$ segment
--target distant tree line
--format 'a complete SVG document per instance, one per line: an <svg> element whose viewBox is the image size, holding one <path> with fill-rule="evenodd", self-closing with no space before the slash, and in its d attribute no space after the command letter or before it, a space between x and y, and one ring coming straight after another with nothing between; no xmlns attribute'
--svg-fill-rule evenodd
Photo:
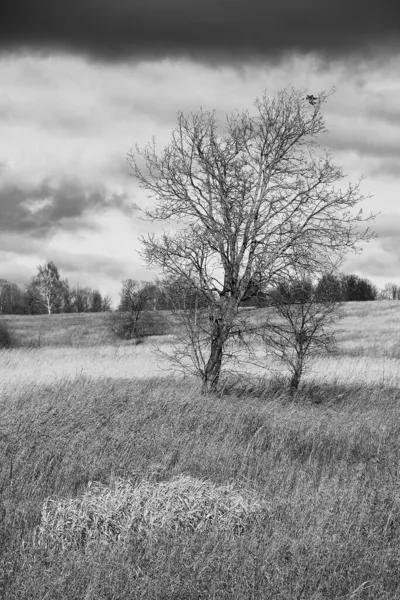
<svg viewBox="0 0 400 600"><path fill-rule="evenodd" d="M378 300L379 294L378 289L372 282L365 278L360 277L354 274L327 274L314 284L307 281L302 292L308 299L312 294L316 294L316 297L329 294L329 297L337 302L366 301ZM284 289L279 286L276 289L272 288L268 290L258 290L256 283L250 291L246 300L241 304L245 306L265 306L269 305L278 292L281 295L285 293Z"/></svg>
<svg viewBox="0 0 400 600"><path fill-rule="evenodd" d="M0 278L0 314L10 314L31 315L61 313L105 312L111 310L111 299L107 296L103 296L98 289L85 286L70 287L67 279L61 279L58 267L51 261L37 267L37 273L23 289L14 283Z"/></svg>
<svg viewBox="0 0 400 600"><path fill-rule="evenodd" d="M378 299L381 300L400 300L400 285L396 285L398 284L391 282L387 282L389 283L386 283L383 289L378 292Z"/></svg>
<svg viewBox="0 0 400 600"><path fill-rule="evenodd" d="M204 297L197 289L188 287L185 280L169 278L157 283L152 283L128 279L123 281L120 293L120 302L118 306L118 311L137 313L142 311L180 309L184 310L189 309L194 310L204 308L206 304ZM327 293L338 302L377 300L383 292L379 292L375 285L366 278L362 278L354 274L340 274L338 275L325 275L315 284L306 281L303 293L309 297L315 293L320 296ZM240 305L244 307L259 307L268 306L277 294L283 294L287 293L285 285L263 290L256 279L250 283L244 299ZM400 285L398 291L400 299Z"/></svg>
<svg viewBox="0 0 400 600"><path fill-rule="evenodd" d="M115 320L115 331L121 337L132 339L161 330L160 323L152 314L159 311L191 311L196 321L196 315L200 315L207 305L204 295L196 288L188 286L184 278L174 278L170 277L154 283L131 279L127 279L122 282L120 293L120 300L116 311L122 315ZM302 282L300 288L297 281L291 284L283 283L275 288L263 289L257 280L251 282L240 306L259 308L270 306L285 306L289 303L309 303L328 298L330 302L368 301L377 300L381 293L368 279L362 278L354 274L325 275L316 283L306 280ZM398 290L400 296L400 286Z"/></svg>
<svg viewBox="0 0 400 600"><path fill-rule="evenodd" d="M51 261L37 267L37 273L23 289L16 284L5 279L0 279L0 314L35 314L106 312L112 310L111 300L108 295L102 295L98 289L87 286L70 286L67 279L61 279L58 267ZM143 312L169 310L174 308L191 309L204 308L204 297L195 289L188 289L186 282L177 278L169 278L159 282L145 282L129 279L123 281L120 295L119 312L129 312L132 316L132 332L136 331L137 324ZM369 280L354 274L323 275L316 285L309 284L309 295L315 293L319 294L328 292L339 302L386 300L400 300L400 285L389 282L380 290ZM246 307L261 307L269 305L275 293L283 293L282 289L263 290L255 279L250 284L241 306Z"/></svg>

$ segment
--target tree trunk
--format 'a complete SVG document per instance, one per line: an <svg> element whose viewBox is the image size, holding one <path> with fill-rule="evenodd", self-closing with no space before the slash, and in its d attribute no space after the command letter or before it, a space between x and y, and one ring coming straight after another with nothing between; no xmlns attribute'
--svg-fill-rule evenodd
<svg viewBox="0 0 400 600"><path fill-rule="evenodd" d="M230 336L231 329L238 310L238 303L237 299L229 297L221 297L219 303L213 306L210 312L209 317L211 327L210 336L210 353L203 375L203 392L215 391L218 385L220 377L225 344Z"/></svg>
<svg viewBox="0 0 400 600"><path fill-rule="evenodd" d="M211 349L209 358L204 371L203 382L203 391L208 392L213 391L217 388L220 376L222 363L224 340L221 334L218 336L213 336L211 340Z"/></svg>
<svg viewBox="0 0 400 600"><path fill-rule="evenodd" d="M298 355L297 360L297 361L294 367L290 382L290 393L292 396L297 392L300 382L303 371L303 362L302 358Z"/></svg>
<svg viewBox="0 0 400 600"><path fill-rule="evenodd" d="M140 312L138 311L137 311L134 317L133 328L133 336L135 340L138 336L138 324L140 316Z"/></svg>
<svg viewBox="0 0 400 600"><path fill-rule="evenodd" d="M207 392L216 390L220 378L224 349L224 345L228 337L229 327L226 317L227 312L226 307L220 306L209 316L211 326L210 339L210 354L204 370L203 381L203 391Z"/></svg>
<svg viewBox="0 0 400 600"><path fill-rule="evenodd" d="M293 395L295 394L298 388L300 382L301 374L296 370L295 370L292 375L290 382L290 394Z"/></svg>

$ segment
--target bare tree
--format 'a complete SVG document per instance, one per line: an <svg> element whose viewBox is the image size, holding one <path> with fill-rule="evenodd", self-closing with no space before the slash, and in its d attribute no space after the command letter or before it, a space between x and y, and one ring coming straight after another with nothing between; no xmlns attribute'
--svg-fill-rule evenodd
<svg viewBox="0 0 400 600"><path fill-rule="evenodd" d="M70 302L73 312L82 313L90 312L92 295L92 288L87 286L82 286L78 284L75 288L71 290L70 295Z"/></svg>
<svg viewBox="0 0 400 600"><path fill-rule="evenodd" d="M110 296L109 295L105 295L104 297L103 295L102 301L101 312L111 312L112 308L112 301Z"/></svg>
<svg viewBox="0 0 400 600"><path fill-rule="evenodd" d="M297 277L289 283L282 284L272 293L269 310L263 316L257 332L262 340L268 355L274 357L288 368L290 373L290 390L292 394L297 390L301 379L310 360L313 356L333 352L336 348L335 330L331 327L341 315L340 308L342 304L338 300L335 288L316 286L308 279L304 277Z"/></svg>
<svg viewBox="0 0 400 600"><path fill-rule="evenodd" d="M102 312L102 298L101 294L98 289L93 289L92 292L91 297L90 312Z"/></svg>
<svg viewBox="0 0 400 600"><path fill-rule="evenodd" d="M132 279L123 280L120 295L120 304L117 310L124 313L124 319L118 319L118 323L117 327L119 331L123 333L124 337L129 339L138 337L138 328L140 321L152 298L151 287L145 282L136 281Z"/></svg>
<svg viewBox="0 0 400 600"><path fill-rule="evenodd" d="M399 294L400 290L399 286L395 283L393 282L389 282L385 284L382 295L384 299L395 300L399 298Z"/></svg>
<svg viewBox="0 0 400 600"><path fill-rule="evenodd" d="M236 332L240 304L255 280L264 288L289 278L294 267L300 267L310 273L322 273L338 265L349 250L357 251L360 242L372 237L369 229L359 227L366 220L361 211L353 211L362 198L359 181L341 190L335 185L346 176L340 168L333 164L329 153L319 147L315 138L326 131L321 109L329 94L320 93L310 105L303 91L282 90L274 99L265 95L255 102L255 114L244 111L227 116L222 132L215 114L201 110L188 116L180 114L170 142L161 152L157 152L155 141L142 149L137 146L127 156L132 173L154 202L145 212L149 219L173 224L174 229L157 236L152 234L142 238L144 256L149 266L162 269L165 274L184 279L197 290L207 303L209 324L208 353L202 374L205 389L217 387L227 342Z"/></svg>

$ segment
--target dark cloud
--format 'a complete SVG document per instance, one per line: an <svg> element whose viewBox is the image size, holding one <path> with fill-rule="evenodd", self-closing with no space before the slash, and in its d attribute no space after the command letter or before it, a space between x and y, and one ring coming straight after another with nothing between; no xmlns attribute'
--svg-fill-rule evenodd
<svg viewBox="0 0 400 600"><path fill-rule="evenodd" d="M114 208L128 214L132 212L132 207L124 194L110 194L104 189L86 189L79 181L64 181L56 186L44 180L39 186L25 187L13 183L9 183L0 188L0 231L12 233L19 232L34 236L46 236L53 233L60 228L71 231L86 228L94 228L90 220L90 216L105 210Z"/></svg>
<svg viewBox="0 0 400 600"><path fill-rule="evenodd" d="M90 55L101 60L113 60L135 57L189 56L206 60L218 59L228 61L254 56L279 56L285 51L304 52L316 51L327 57L347 56L349 52L369 51L373 54L377 46L397 44L400 32L400 5L393 0L318 0L197 0L70 0L64 3L51 0L14 0L0 6L0 44L3 50L29 48L67 50Z"/></svg>

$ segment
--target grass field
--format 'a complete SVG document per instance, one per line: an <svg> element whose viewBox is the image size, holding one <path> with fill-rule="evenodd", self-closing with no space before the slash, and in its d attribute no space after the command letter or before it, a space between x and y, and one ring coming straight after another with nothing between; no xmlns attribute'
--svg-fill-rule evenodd
<svg viewBox="0 0 400 600"><path fill-rule="evenodd" d="M150 340L138 346L113 341L103 315L8 318L22 340L36 339L41 326L41 346L0 351L0 597L6 600L31 600L226 599L400 599L400 302L347 304L339 329L339 355L315 359L294 402L278 382L259 370L217 396L202 396L197 382L172 376L153 357Z"/></svg>
<svg viewBox="0 0 400 600"><path fill-rule="evenodd" d="M115 340L110 327L110 313L74 313L70 314L38 315L32 316L27 315L21 316L7 315L1 316L1 321L7 323L17 344L26 347L33 347L38 348L46 346L72 346L70 347L109 344Z"/></svg>

